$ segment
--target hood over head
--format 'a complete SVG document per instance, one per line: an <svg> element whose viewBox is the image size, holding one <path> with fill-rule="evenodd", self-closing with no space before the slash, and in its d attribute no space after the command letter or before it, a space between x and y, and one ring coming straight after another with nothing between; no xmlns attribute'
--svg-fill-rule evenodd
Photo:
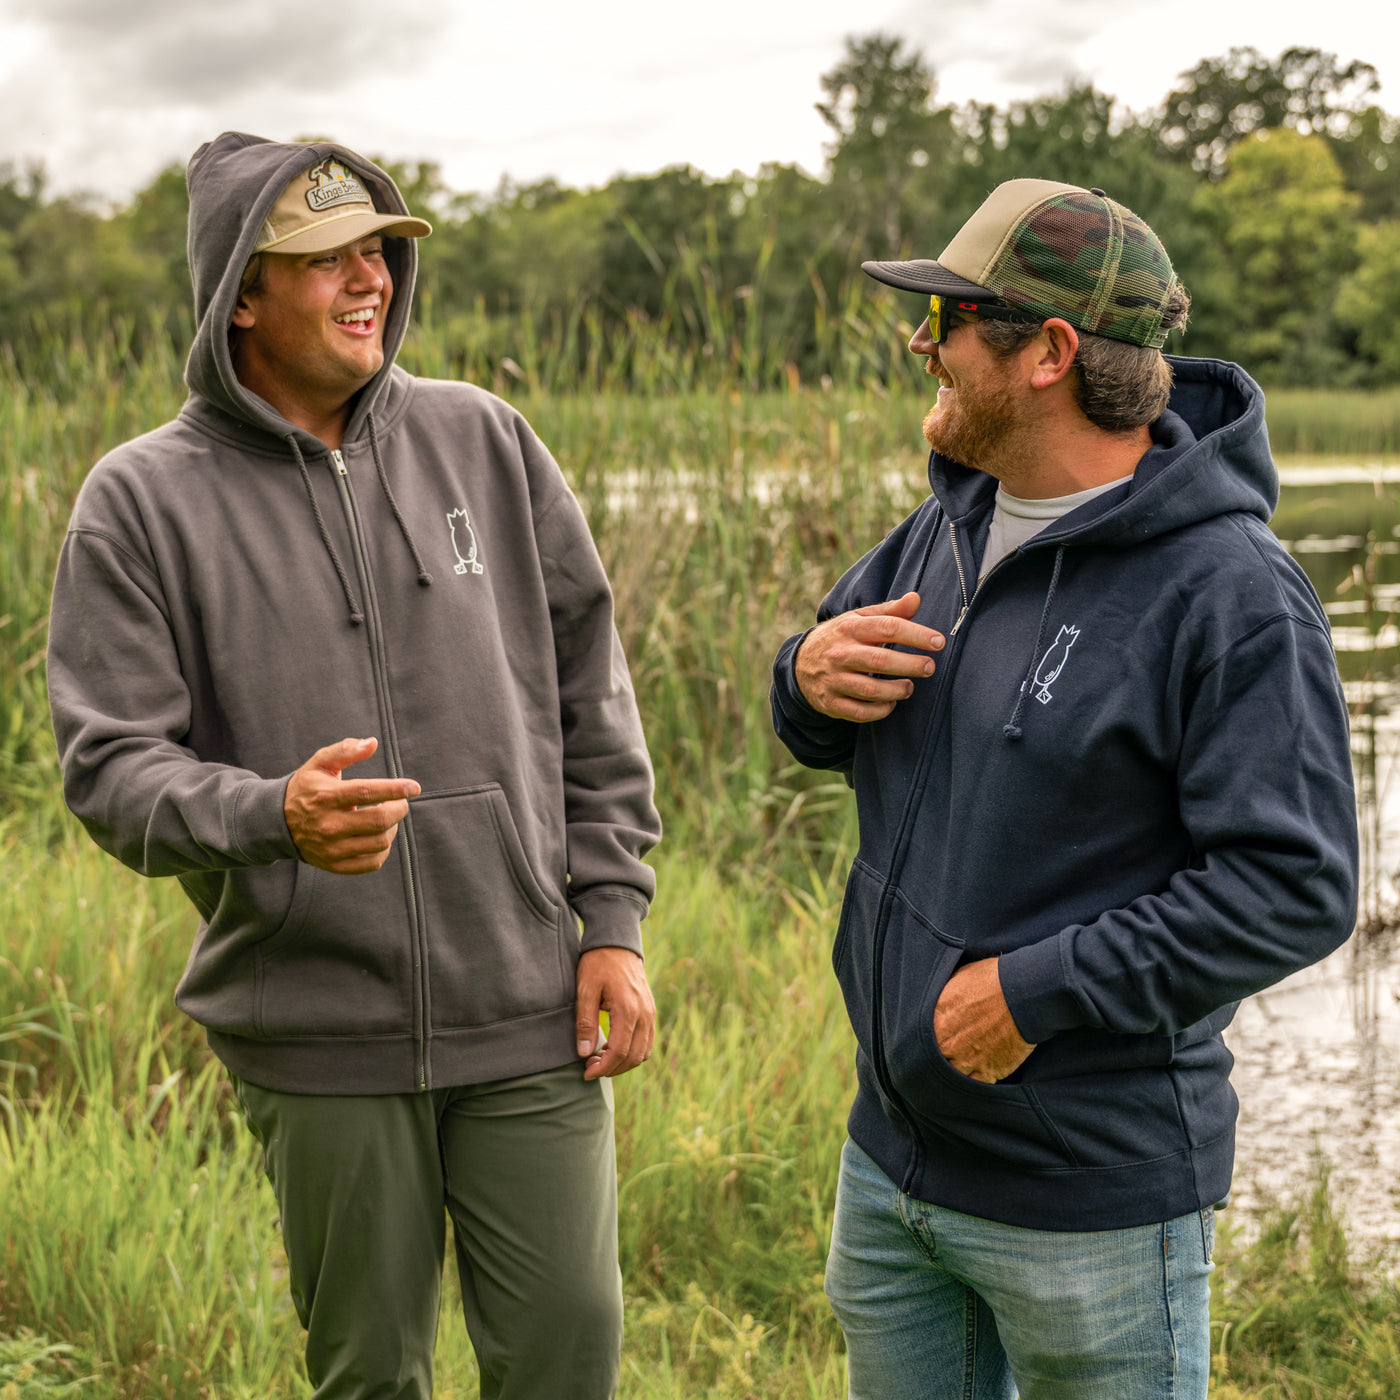
<svg viewBox="0 0 1400 1400"><path fill-rule="evenodd" d="M408 209L392 179L383 170L352 151L330 142L280 143L244 133L226 132L197 150L186 168L190 203L187 249L194 291L197 328L184 375L189 389L221 412L283 440L294 434L313 444L314 440L237 380L229 351L228 334L243 272L261 237L265 224L290 180L330 157L340 162L366 187L378 212L408 217ZM347 441L358 434L366 416L385 395L410 312L418 256L413 238L386 238L386 254L395 290L383 333L384 365L372 381L361 391L346 430Z"/></svg>

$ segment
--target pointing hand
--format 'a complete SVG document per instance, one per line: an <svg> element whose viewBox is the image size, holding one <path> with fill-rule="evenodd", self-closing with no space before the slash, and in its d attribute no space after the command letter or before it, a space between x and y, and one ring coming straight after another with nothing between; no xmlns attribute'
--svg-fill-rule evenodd
<svg viewBox="0 0 1400 1400"><path fill-rule="evenodd" d="M418 796L421 786L411 779L342 780L343 769L369 758L377 750L377 739L347 739L320 749L290 776L284 800L284 816L302 861L328 871L345 874L368 873L379 869L387 858L399 825L408 810L407 798Z"/></svg>

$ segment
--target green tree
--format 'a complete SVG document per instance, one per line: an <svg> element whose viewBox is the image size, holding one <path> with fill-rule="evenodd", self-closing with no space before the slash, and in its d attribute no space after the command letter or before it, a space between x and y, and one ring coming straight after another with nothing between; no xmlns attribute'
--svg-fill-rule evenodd
<svg viewBox="0 0 1400 1400"><path fill-rule="evenodd" d="M1277 385L1336 382L1347 367L1333 310L1340 283L1356 263L1356 195L1347 190L1329 145L1323 137L1276 128L1258 131L1235 144L1222 180L1201 186L1194 203L1197 214L1218 245L1220 256L1195 289L1193 352L1225 354L1240 359L1251 372Z"/></svg>
<svg viewBox="0 0 1400 1400"><path fill-rule="evenodd" d="M1164 150L1189 159L1194 168L1217 179L1224 174L1231 148L1239 139L1258 130L1281 127L1303 133L1345 138L1351 133L1353 120L1364 110L1365 100L1379 88L1374 66L1355 60L1341 66L1336 56L1313 48L1292 47L1270 60L1251 47L1235 47L1224 56L1204 59L1181 77L1181 85L1167 96L1154 126Z"/></svg>
<svg viewBox="0 0 1400 1400"><path fill-rule="evenodd" d="M122 254L135 274L142 296L154 294L152 305L168 304L183 310L193 304L186 246L188 196L183 167L175 163L161 170L150 184L140 191L129 206L111 219L114 244L128 246ZM123 294L118 294L123 303L129 299Z"/></svg>
<svg viewBox="0 0 1400 1400"><path fill-rule="evenodd" d="M1359 263L1354 272L1342 282L1335 307L1340 323L1356 335L1356 348L1367 364L1367 377L1376 383L1400 383L1400 279L1400 220L1360 228L1358 235Z"/></svg>
<svg viewBox="0 0 1400 1400"><path fill-rule="evenodd" d="M835 136L828 149L830 181L838 203L863 247L878 238L880 256L895 256L905 244L908 227L906 200L913 186L936 183L939 165L954 145L950 110L933 107L934 78L917 52L906 52L902 39L881 33L848 40L842 60L819 80L826 99L815 107Z"/></svg>
<svg viewBox="0 0 1400 1400"><path fill-rule="evenodd" d="M1328 138L1348 186L1362 197L1361 218L1369 222L1400 218L1400 119L1373 105L1352 116L1345 133Z"/></svg>

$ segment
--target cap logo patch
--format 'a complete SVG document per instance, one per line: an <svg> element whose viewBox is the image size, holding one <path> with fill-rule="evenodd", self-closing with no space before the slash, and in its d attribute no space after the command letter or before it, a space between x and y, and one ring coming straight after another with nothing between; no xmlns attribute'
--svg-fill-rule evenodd
<svg viewBox="0 0 1400 1400"><path fill-rule="evenodd" d="M312 168L308 173L311 186L306 194L306 201L310 208L318 213L343 202L371 203L368 193L356 177L341 163L333 158L327 158Z"/></svg>

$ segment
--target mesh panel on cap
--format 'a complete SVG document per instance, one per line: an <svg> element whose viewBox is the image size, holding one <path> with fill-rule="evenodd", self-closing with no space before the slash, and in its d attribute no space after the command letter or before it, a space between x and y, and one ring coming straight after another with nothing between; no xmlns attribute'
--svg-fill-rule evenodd
<svg viewBox="0 0 1400 1400"><path fill-rule="evenodd" d="M1084 331L1139 344L1159 347L1166 341L1160 322L1175 276L1164 249L1145 223L1123 206L1081 191L1054 196L1035 207L1006 240L986 281L1006 301L1043 317L1059 316Z"/></svg>

